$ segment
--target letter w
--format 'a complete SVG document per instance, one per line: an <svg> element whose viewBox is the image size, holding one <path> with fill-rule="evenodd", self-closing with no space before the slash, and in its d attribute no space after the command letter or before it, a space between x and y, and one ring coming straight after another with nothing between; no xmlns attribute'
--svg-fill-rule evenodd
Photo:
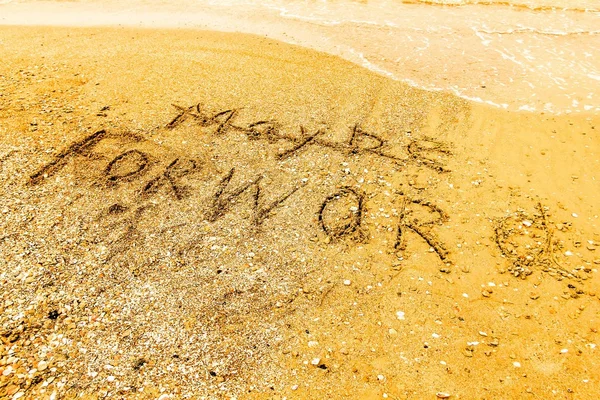
<svg viewBox="0 0 600 400"><path fill-rule="evenodd" d="M225 215L230 209L231 205L235 204L238 199L243 193L247 191L251 193L253 201L253 212L252 223L257 226L261 225L273 212L277 208L300 188L298 185L289 192L279 197L270 203L262 206L262 190L259 182L264 178L260 176L232 190L227 190L236 170L232 168L226 176L222 179L214 196L212 202L207 218L209 221L213 222Z"/></svg>

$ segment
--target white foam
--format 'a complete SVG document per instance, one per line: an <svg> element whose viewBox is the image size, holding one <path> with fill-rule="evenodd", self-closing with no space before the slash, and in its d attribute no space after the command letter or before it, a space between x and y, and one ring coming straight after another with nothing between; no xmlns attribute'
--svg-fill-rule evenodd
<svg viewBox="0 0 600 400"><path fill-rule="evenodd" d="M519 111L527 111L532 112L536 111L536 108L532 106L528 105L523 105L518 108Z"/></svg>
<svg viewBox="0 0 600 400"><path fill-rule="evenodd" d="M348 0L308 2L301 0L132 0L124 4L116 1L92 0L67 2L0 0L0 24L105 25L199 27L205 29L252 33L338 55L375 72L418 88L434 91L448 91L469 100L511 110L559 112L597 110L600 105L600 43L595 36L600 35L600 13L563 12L564 0L544 0L544 4L557 4L553 11L534 11L501 6L440 7L421 4L405 4L399 1L375 0L360 2ZM577 3L576 9L583 9L582 3Z"/></svg>

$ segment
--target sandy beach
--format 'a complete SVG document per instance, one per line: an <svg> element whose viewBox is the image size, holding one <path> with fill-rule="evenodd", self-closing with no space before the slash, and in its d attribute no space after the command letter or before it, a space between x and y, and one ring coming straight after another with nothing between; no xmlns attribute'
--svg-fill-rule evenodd
<svg viewBox="0 0 600 400"><path fill-rule="evenodd" d="M600 397L599 348L600 304L598 200L600 196L600 116L592 111L566 114L509 111L459 98L451 93L417 89L334 56L258 36L187 29L97 28L0 26L0 219L0 399L437 399L595 399Z"/></svg>

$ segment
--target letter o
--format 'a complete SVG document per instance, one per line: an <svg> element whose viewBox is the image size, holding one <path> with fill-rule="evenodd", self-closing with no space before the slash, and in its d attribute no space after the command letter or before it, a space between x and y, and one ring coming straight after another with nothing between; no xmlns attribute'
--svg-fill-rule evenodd
<svg viewBox="0 0 600 400"><path fill-rule="evenodd" d="M133 149L125 152L115 157L107 166L105 170L108 180L114 182L122 179L129 178L143 171L148 166L148 158L146 154L138 150Z"/></svg>
<svg viewBox="0 0 600 400"><path fill-rule="evenodd" d="M362 222L363 208L363 195L359 193L355 190L349 187L343 187L337 192L327 197L322 204L319 211L319 223L324 232L330 237L334 238L338 238L349 235L357 231L360 227ZM344 201L354 204L350 209L351 215L340 223L334 224L334 221L327 221L327 216L328 210L334 207L338 204Z"/></svg>

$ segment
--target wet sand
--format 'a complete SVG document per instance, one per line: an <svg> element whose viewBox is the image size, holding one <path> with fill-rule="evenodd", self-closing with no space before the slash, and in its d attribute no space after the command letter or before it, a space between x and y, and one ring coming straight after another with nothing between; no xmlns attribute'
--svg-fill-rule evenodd
<svg viewBox="0 0 600 400"><path fill-rule="evenodd" d="M453 93L465 99L513 111L543 112L557 114L600 112L600 28L600 10L596 0L511 0L507 1L447 0L402 1L392 0L307 2L303 0L134 0L126 2L111 0L84 0L66 1L13 0L0 6L0 24L21 25L165 27L181 27L254 34L336 55L383 75L419 88Z"/></svg>
<svg viewBox="0 0 600 400"><path fill-rule="evenodd" d="M456 398L517 398L596 399L600 394L598 359L600 234L598 230L599 116L590 113L568 116L504 111L446 94L419 90L332 56L255 36L187 30L100 28L1 27L0 32L0 157L1 205L0 394L2 398L251 398Z"/></svg>

